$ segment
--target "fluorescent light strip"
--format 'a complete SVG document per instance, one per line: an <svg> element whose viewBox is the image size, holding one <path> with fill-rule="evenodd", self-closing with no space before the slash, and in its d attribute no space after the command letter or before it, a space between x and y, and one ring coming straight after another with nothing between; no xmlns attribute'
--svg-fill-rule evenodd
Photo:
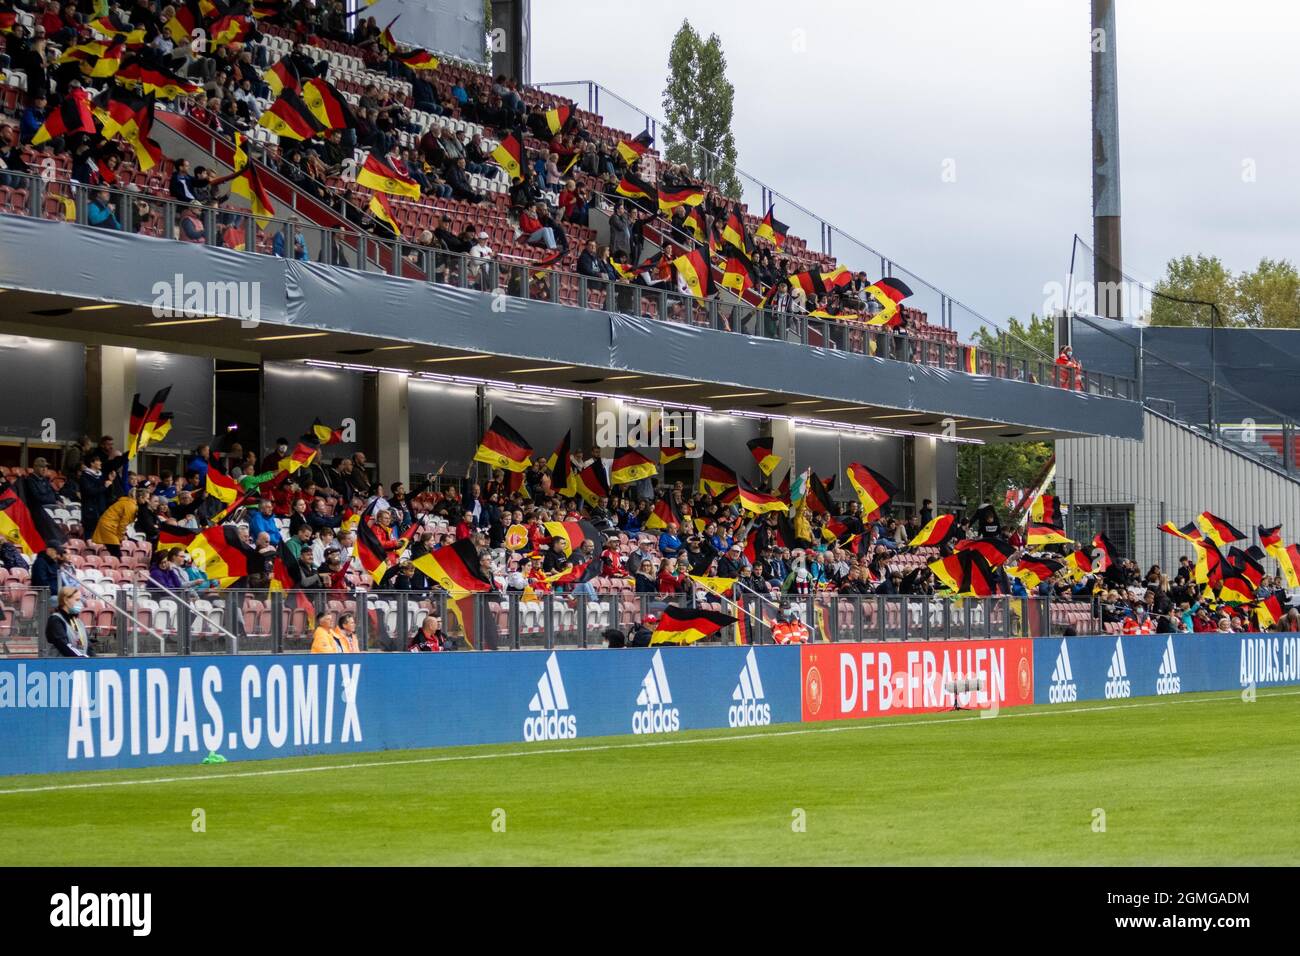
<svg viewBox="0 0 1300 956"><path fill-rule="evenodd" d="M207 317L205 318L196 318L169 320L145 323L139 327L156 327L177 326L208 323L218 322L222 319L215 317Z"/></svg>
<svg viewBox="0 0 1300 956"><path fill-rule="evenodd" d="M216 374L232 373L257 372L261 370L259 367L244 367L241 368L216 369Z"/></svg>
<svg viewBox="0 0 1300 956"><path fill-rule="evenodd" d="M769 393L766 391L755 391L751 392L729 393L705 396L710 399L718 399L739 398L763 396Z"/></svg>
<svg viewBox="0 0 1300 956"><path fill-rule="evenodd" d="M270 336L254 337L251 341L264 341L262 342L293 340L299 339L323 337L329 335L329 332L305 332Z"/></svg>
<svg viewBox="0 0 1300 956"><path fill-rule="evenodd" d="M422 360L420 361L425 364L457 362L482 359L490 357L485 355L467 355L465 356L458 356L434 358Z"/></svg>
<svg viewBox="0 0 1300 956"><path fill-rule="evenodd" d="M825 413L849 411L864 411L867 409L862 406L839 406L841 407L825 408L817 410L821 413Z"/></svg>
<svg viewBox="0 0 1300 956"><path fill-rule="evenodd" d="M628 380L641 378L642 376L638 374L624 374L626 375L609 376L604 379L605 381Z"/></svg>
<svg viewBox="0 0 1300 956"><path fill-rule="evenodd" d="M401 350L413 349L416 346L407 344L409 345L394 345L378 347L374 350L380 351Z"/></svg>
<svg viewBox="0 0 1300 956"><path fill-rule="evenodd" d="M1006 428L1013 428L1017 426L1001 423L996 424L974 425L961 425L957 427L963 430L984 430Z"/></svg>
<svg viewBox="0 0 1300 956"><path fill-rule="evenodd" d="M644 391L652 391L685 388L694 387L698 387L699 383L683 383L679 384L675 384L648 386L642 389Z"/></svg>
<svg viewBox="0 0 1300 956"><path fill-rule="evenodd" d="M899 413L884 415L875 415L871 416L872 420L886 420L913 417L924 413L916 412L907 412L905 413Z"/></svg>
<svg viewBox="0 0 1300 956"><path fill-rule="evenodd" d="M77 312L84 311L92 311L120 308L119 304L94 304L96 305L91 305L76 307L72 310Z"/></svg>
<svg viewBox="0 0 1300 956"><path fill-rule="evenodd" d="M559 365L557 366L547 366L527 368L508 370L506 374L519 374L549 372L554 371L569 370L575 367L571 365Z"/></svg>
<svg viewBox="0 0 1300 956"><path fill-rule="evenodd" d="M778 420L789 421L797 425L802 425L835 431L848 431L880 437L905 437L936 438L949 443L979 445L986 444L983 440L976 438L944 437L932 432L922 432L878 426L767 413L762 413L746 410L732 409L722 413L727 416L764 420Z"/></svg>
<svg viewBox="0 0 1300 956"><path fill-rule="evenodd" d="M799 401L785 403L792 406L800 405L817 404L824 400L801 400Z"/></svg>

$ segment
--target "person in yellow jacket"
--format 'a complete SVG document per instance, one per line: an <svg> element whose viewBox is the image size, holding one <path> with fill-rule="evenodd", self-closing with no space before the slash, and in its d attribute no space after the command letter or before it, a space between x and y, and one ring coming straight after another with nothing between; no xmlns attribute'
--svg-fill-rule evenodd
<svg viewBox="0 0 1300 956"><path fill-rule="evenodd" d="M314 632L311 653L357 653L359 649L355 635L356 626L355 615L351 612L345 612L339 616L336 626L332 612L322 615Z"/></svg>
<svg viewBox="0 0 1300 956"><path fill-rule="evenodd" d="M103 513L96 525L91 538L92 542L102 545L115 557L120 557L121 550L120 546L138 513L138 506L136 497L125 493Z"/></svg>

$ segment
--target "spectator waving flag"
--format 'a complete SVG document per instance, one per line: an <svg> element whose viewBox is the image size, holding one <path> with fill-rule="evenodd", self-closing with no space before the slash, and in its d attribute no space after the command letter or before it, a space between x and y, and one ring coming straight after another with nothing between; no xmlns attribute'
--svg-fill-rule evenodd
<svg viewBox="0 0 1300 956"><path fill-rule="evenodd" d="M378 497L366 507L357 525L353 549L353 554L373 581L376 586L380 586L389 568L386 550L374 531L370 520L379 501Z"/></svg>
<svg viewBox="0 0 1300 956"><path fill-rule="evenodd" d="M664 531L670 523L680 524L680 519L673 511L668 501L662 498L655 500L654 506L644 525L645 529L652 531Z"/></svg>
<svg viewBox="0 0 1300 956"><path fill-rule="evenodd" d="M738 502L744 510L756 514L763 514L769 512L784 512L788 511L788 505L781 497L759 491L742 479L738 487Z"/></svg>
<svg viewBox="0 0 1300 956"><path fill-rule="evenodd" d="M572 467L571 442L571 430L566 432L563 438L547 461L547 467L552 475L552 488L556 493L570 497L576 494L576 475Z"/></svg>
<svg viewBox="0 0 1300 956"><path fill-rule="evenodd" d="M602 463L596 460L580 471L576 476L577 492L590 507L599 507L603 498L607 500L610 495L610 485Z"/></svg>
<svg viewBox="0 0 1300 956"><path fill-rule="evenodd" d="M1059 497L1052 495L1042 494L1035 498L1031 506L1031 518L1035 524L1046 525L1060 529L1064 527Z"/></svg>
<svg viewBox="0 0 1300 956"><path fill-rule="evenodd" d="M735 472L706 450L702 453L699 477L699 485L701 490L712 495L718 495L730 489L738 486L738 480Z"/></svg>
<svg viewBox="0 0 1300 956"><path fill-rule="evenodd" d="M621 447L616 450L615 457L611 465L610 476L611 484L617 485L634 483L657 474L658 465L643 453L629 447Z"/></svg>
<svg viewBox="0 0 1300 956"><path fill-rule="evenodd" d="M560 106L547 110L545 114L545 121L550 134L554 136L562 132L572 115L572 107L568 104L561 104Z"/></svg>
<svg viewBox="0 0 1300 956"><path fill-rule="evenodd" d="M341 443L343 440L343 428L333 428L322 423L318 416L314 421L312 426L312 430L321 445L326 446Z"/></svg>
<svg viewBox="0 0 1300 956"><path fill-rule="evenodd" d="M900 302L912 295L912 290L899 279L888 277L879 280L866 288L865 292L881 306L881 311L869 317L866 324L873 326L897 325L899 321Z"/></svg>
<svg viewBox="0 0 1300 956"><path fill-rule="evenodd" d="M264 565L264 560L252 546L244 542L236 525L225 524L203 530L193 537L186 549L193 559L195 566L199 568L209 580L218 582L221 587L228 587L255 571L260 572Z"/></svg>
<svg viewBox="0 0 1300 956"><path fill-rule="evenodd" d="M615 191L618 195L634 199L644 199L657 206L658 200L658 192L655 186L628 172L622 178L617 186Z"/></svg>
<svg viewBox="0 0 1300 956"><path fill-rule="evenodd" d="M640 132L634 139L626 139L620 142L617 147L618 155L628 167L632 167L649 148L654 143L654 137L647 131Z"/></svg>
<svg viewBox="0 0 1300 956"><path fill-rule="evenodd" d="M531 461L533 450L524 437L500 417L496 415L481 441L472 460L511 472L521 473L527 469Z"/></svg>
<svg viewBox="0 0 1300 956"><path fill-rule="evenodd" d="M711 268L704 256L698 249L672 260L678 276L696 298L708 298L713 292Z"/></svg>
<svg viewBox="0 0 1300 956"><path fill-rule="evenodd" d="M375 218L387 226L397 238L402 238L402 232L395 217L387 196L380 192L373 192L368 209Z"/></svg>
<svg viewBox="0 0 1300 956"><path fill-rule="evenodd" d="M303 84L301 94L304 103L323 127L327 130L338 130L357 127L357 121L347 101L339 91L322 78L311 78Z"/></svg>
<svg viewBox="0 0 1300 956"><path fill-rule="evenodd" d="M873 517L891 501L897 490L883 475L864 465L854 462L847 467L846 474L860 501L863 521Z"/></svg>
<svg viewBox="0 0 1300 956"><path fill-rule="evenodd" d="M761 473L765 476L770 476L783 459L774 453L774 439L770 436L761 436L747 441L747 446L756 462Z"/></svg>
<svg viewBox="0 0 1300 956"><path fill-rule="evenodd" d="M38 146L55 138L80 133L95 135L95 124L88 95L85 90L77 88L71 91L63 100L58 109L51 111L31 140L32 146Z"/></svg>
<svg viewBox="0 0 1300 956"><path fill-rule="evenodd" d="M393 58L404 65L413 70L434 70L438 68L440 62L436 56L424 49L417 48L412 50L395 54Z"/></svg>
<svg viewBox="0 0 1300 956"><path fill-rule="evenodd" d="M756 271L752 259L740 249L733 247L728 247L723 276L720 284L731 291L738 297L743 298L746 292L755 285L754 275Z"/></svg>
<svg viewBox="0 0 1300 956"><path fill-rule="evenodd" d="M1063 534L1059 529L1051 525L1029 524L1026 533L1026 542L1029 547L1040 547L1054 545L1071 545L1075 543Z"/></svg>
<svg viewBox="0 0 1300 956"><path fill-rule="evenodd" d="M959 552L968 550L978 554L993 568L1004 564L1015 550L1005 538L995 537L957 541L954 547L955 551Z"/></svg>
<svg viewBox="0 0 1300 956"><path fill-rule="evenodd" d="M1278 560L1282 573L1287 582L1288 588L1293 589L1300 588L1300 546L1293 543L1284 549Z"/></svg>
<svg viewBox="0 0 1300 956"><path fill-rule="evenodd" d="M419 185L384 161L377 158L371 153L367 157L356 179L357 184L376 191L418 200L421 194Z"/></svg>
<svg viewBox="0 0 1300 956"><path fill-rule="evenodd" d="M774 218L774 205L769 209L755 232L755 237L769 241L780 251L783 247L788 233L788 227Z"/></svg>
<svg viewBox="0 0 1300 956"><path fill-rule="evenodd" d="M1269 528L1261 525L1256 528L1260 544L1264 551L1280 561L1280 556L1285 550L1281 533L1281 525Z"/></svg>
<svg viewBox="0 0 1300 956"><path fill-rule="evenodd" d="M247 162L243 169L236 175L231 184L231 193L247 199L251 210L259 228L264 228L276 212L255 165Z"/></svg>
<svg viewBox="0 0 1300 956"><path fill-rule="evenodd" d="M737 618L727 614L700 608L688 608L671 605L664 609L651 639L651 645L668 644L686 645L695 643L736 622Z"/></svg>
<svg viewBox="0 0 1300 956"><path fill-rule="evenodd" d="M1006 573L1021 580L1027 590L1033 590L1042 582L1048 580L1065 567L1062 562L1044 558L1031 558L1026 556L1021 558L1015 565L1007 565Z"/></svg>
<svg viewBox="0 0 1300 956"><path fill-rule="evenodd" d="M399 45L391 31L392 26L400 16L400 14L386 25L378 39L381 46L391 54L398 51Z"/></svg>
<svg viewBox="0 0 1300 956"><path fill-rule="evenodd" d="M938 546L949 537L956 519L955 514L938 515L933 519L912 538L908 543L910 547Z"/></svg>
<svg viewBox="0 0 1300 956"><path fill-rule="evenodd" d="M40 554L47 546L60 543L64 537L47 511L38 503L25 500L11 487L6 487L0 494L0 537L7 538L29 557Z"/></svg>
<svg viewBox="0 0 1300 956"><path fill-rule="evenodd" d="M284 58L262 73L262 79L270 88L272 96L278 97L286 90L296 91L300 90L300 79L292 60Z"/></svg>
<svg viewBox="0 0 1300 956"><path fill-rule="evenodd" d="M1224 519L1218 517L1206 510L1198 516L1197 521L1204 532L1218 547L1223 547L1233 542L1244 539L1245 535Z"/></svg>
<svg viewBox="0 0 1300 956"><path fill-rule="evenodd" d="M309 140L325 131L324 128L297 90L285 88L277 99L261 115L258 120L258 125L269 130L282 138L297 140Z"/></svg>
<svg viewBox="0 0 1300 956"><path fill-rule="evenodd" d="M703 203L705 196L703 191L694 187L685 187L678 189L662 189L658 191L658 205L661 212L669 213L678 206L697 207Z"/></svg>

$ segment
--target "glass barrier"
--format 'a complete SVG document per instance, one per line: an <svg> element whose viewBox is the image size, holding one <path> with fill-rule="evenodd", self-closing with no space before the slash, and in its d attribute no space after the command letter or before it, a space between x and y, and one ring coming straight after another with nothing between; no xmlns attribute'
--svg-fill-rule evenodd
<svg viewBox="0 0 1300 956"><path fill-rule="evenodd" d="M653 631L654 622L669 606L715 610L737 619L699 644L772 644L778 619L788 615L805 626L809 642L933 641L1048 636L1072 627L1079 634L1102 632L1093 602L999 597L956 601L928 595L842 595L832 592L803 595L763 595L741 590L725 596L702 591L683 594L493 592L473 595L454 601L444 592L322 592L243 590L166 592L144 587L93 582L83 585L82 621L95 656L162 656L309 653L322 616L333 613L336 626L344 615L352 614L357 649L368 652L406 652L427 617L432 616L452 649L484 651L605 648L614 629L630 641L639 624ZM49 593L11 580L0 594L0 657L41 657L54 653L44 636L52 604Z"/></svg>
<svg viewBox="0 0 1300 956"><path fill-rule="evenodd" d="M1064 379L1049 360L1033 361L970 345L938 341L899 330L870 326L861 321L779 312L732 299L700 299L673 289L578 275L507 257L485 259L424 246L404 238L384 238L275 217L255 217L246 209L188 204L131 190L84 186L74 182L13 173L25 186L13 192L8 211L54 221L69 221L143 235L328 264L532 300L608 310L639 317L942 368L1085 391L1130 400L1136 392L1132 379L1081 372Z"/></svg>

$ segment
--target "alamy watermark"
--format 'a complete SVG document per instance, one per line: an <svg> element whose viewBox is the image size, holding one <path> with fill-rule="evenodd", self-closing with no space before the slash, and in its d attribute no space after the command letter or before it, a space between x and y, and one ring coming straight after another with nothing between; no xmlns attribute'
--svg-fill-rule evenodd
<svg viewBox="0 0 1300 956"><path fill-rule="evenodd" d="M239 319L242 328L256 328L261 322L261 281L211 280L186 280L183 274L177 272L170 281L160 280L152 286L152 314L158 319L174 319L218 317Z"/></svg>
<svg viewBox="0 0 1300 956"><path fill-rule="evenodd" d="M598 411L595 417L595 444L602 448L651 448L680 449L686 459L700 458L703 453L702 418L691 411L667 409L658 412L624 405L618 409Z"/></svg>

